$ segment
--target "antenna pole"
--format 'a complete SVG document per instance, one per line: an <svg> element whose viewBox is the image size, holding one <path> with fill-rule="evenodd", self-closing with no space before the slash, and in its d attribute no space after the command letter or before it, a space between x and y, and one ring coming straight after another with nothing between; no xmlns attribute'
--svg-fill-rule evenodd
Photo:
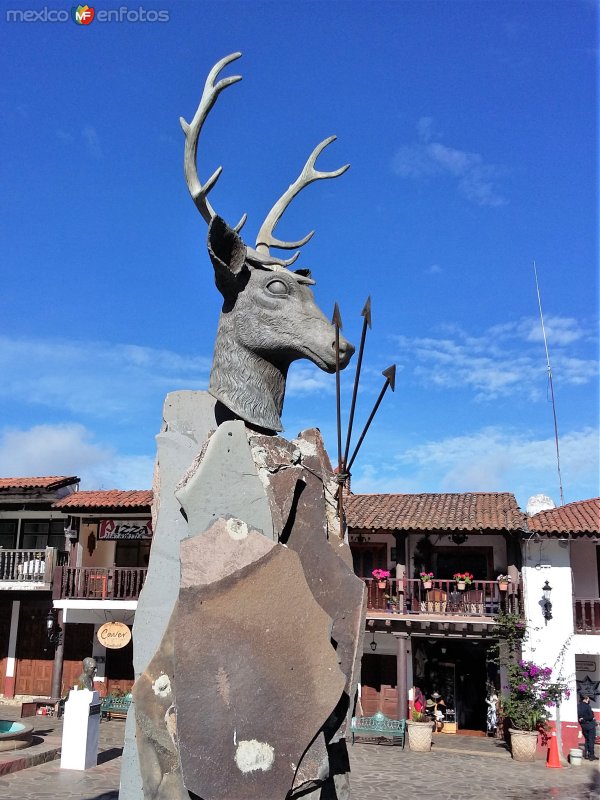
<svg viewBox="0 0 600 800"><path fill-rule="evenodd" d="M540 318L547 362L547 368L553 414L558 478L559 478L559 485L561 505L564 505L564 499L563 488L560 464L559 443L559 438L556 411L555 399L553 385L552 370L550 362L549 353L543 315L536 264L533 260L533 265Z"/></svg>

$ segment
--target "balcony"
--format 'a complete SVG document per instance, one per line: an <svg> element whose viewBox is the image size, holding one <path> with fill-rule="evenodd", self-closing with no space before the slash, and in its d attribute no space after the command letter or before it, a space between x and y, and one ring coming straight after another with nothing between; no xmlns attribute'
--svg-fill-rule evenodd
<svg viewBox="0 0 600 800"><path fill-rule="evenodd" d="M43 549L0 549L0 589L31 590L50 590L54 569L67 556L53 548Z"/></svg>
<svg viewBox="0 0 600 800"><path fill-rule="evenodd" d="M79 567L59 567L54 570L53 600L73 599L110 601L137 600L143 586L147 573L147 567L113 567L109 568Z"/></svg>
<svg viewBox="0 0 600 800"><path fill-rule="evenodd" d="M596 598L574 598L574 628L576 633L583 634L600 635L600 599Z"/></svg>
<svg viewBox="0 0 600 800"><path fill-rule="evenodd" d="M393 578L381 582L371 578L365 580L368 596L367 607L369 612L377 612L385 614L397 614L408 617L416 615L431 617L475 617L492 618L501 611L521 615L523 611L522 592L521 584L509 584L507 591L501 591L497 581L484 581L476 580L462 591L457 589L456 584L453 580L433 580L431 589L425 589L420 579L406 579L399 581Z"/></svg>

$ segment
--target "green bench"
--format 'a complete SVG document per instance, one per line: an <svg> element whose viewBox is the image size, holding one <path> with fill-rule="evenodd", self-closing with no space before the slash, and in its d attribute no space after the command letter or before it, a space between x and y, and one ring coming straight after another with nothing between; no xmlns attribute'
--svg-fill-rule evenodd
<svg viewBox="0 0 600 800"><path fill-rule="evenodd" d="M103 698L101 702L101 706L100 710L101 714L101 719L106 719L111 720L113 716L122 717L126 716L132 701L132 697L131 692L123 696L115 696L109 695Z"/></svg>
<svg viewBox="0 0 600 800"><path fill-rule="evenodd" d="M406 726L406 719L399 720L393 719L386 716L381 712L379 712L369 717L353 717L351 722L352 744L354 744L356 736L367 738L391 738L393 744L397 739L404 749L405 744Z"/></svg>

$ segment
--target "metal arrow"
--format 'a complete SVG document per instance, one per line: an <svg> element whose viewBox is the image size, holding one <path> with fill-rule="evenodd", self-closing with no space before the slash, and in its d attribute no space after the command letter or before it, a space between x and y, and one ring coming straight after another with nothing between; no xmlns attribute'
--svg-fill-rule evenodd
<svg viewBox="0 0 600 800"><path fill-rule="evenodd" d="M366 337L367 329L372 327L371 310L371 299L369 295L361 312L363 319L363 325L356 368L353 392L350 411L347 435L343 462L344 466L347 465L351 438L356 402L360 376L362 362Z"/></svg>
<svg viewBox="0 0 600 800"><path fill-rule="evenodd" d="M346 467L346 471L349 475L352 466L368 430L372 421L389 386L393 392L395 389L395 383L396 365L392 365L382 372L386 380L372 411L368 419L350 460Z"/></svg>

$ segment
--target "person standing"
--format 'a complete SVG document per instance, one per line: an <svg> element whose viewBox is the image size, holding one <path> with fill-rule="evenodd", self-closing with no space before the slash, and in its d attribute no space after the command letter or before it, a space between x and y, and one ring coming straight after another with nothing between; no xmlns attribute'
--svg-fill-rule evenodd
<svg viewBox="0 0 600 800"><path fill-rule="evenodd" d="M595 755L595 737L596 725L593 712L590 703L590 699L589 695L582 695L577 707L578 720L580 724L584 738L586 751L584 757L591 761L596 760L600 760Z"/></svg>

